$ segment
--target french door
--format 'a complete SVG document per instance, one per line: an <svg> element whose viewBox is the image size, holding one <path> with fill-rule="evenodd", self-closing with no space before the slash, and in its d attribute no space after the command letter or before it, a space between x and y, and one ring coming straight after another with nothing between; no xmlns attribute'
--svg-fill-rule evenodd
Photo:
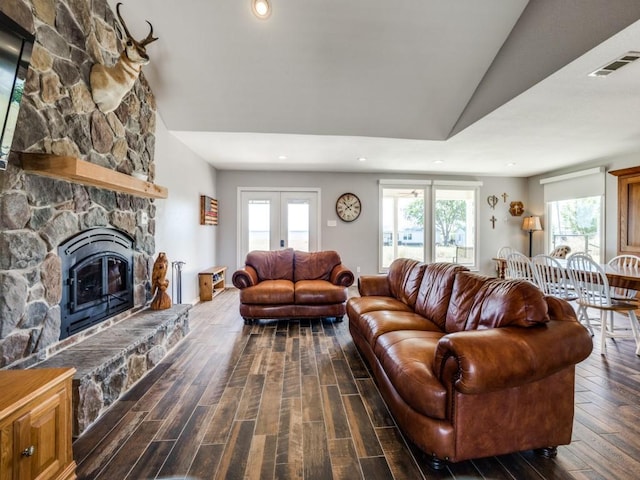
<svg viewBox="0 0 640 480"><path fill-rule="evenodd" d="M242 265L248 252L254 250L274 250L286 248L292 248L303 251L316 251L319 247L319 200L319 190L285 190L281 189L273 190L256 190L239 188L239 233L238 264Z"/></svg>

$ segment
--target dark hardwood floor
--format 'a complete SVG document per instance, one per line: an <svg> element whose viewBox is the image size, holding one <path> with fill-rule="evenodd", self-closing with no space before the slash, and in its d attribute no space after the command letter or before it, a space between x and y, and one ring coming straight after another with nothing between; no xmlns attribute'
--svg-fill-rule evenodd
<svg viewBox="0 0 640 480"><path fill-rule="evenodd" d="M443 471L431 470L425 456L405 439L395 425L350 338L347 319L341 323L314 321L270 322L246 327L238 313L238 293L231 288L211 301L199 304L190 311L191 332L155 369L118 402L86 433L73 444L79 479L151 479L155 478L226 479L442 479L640 479L640 359L631 340L609 341L606 359L600 355L597 346L590 357L577 367L576 401L573 443L558 448L558 456L550 461L526 452L451 464Z"/></svg>

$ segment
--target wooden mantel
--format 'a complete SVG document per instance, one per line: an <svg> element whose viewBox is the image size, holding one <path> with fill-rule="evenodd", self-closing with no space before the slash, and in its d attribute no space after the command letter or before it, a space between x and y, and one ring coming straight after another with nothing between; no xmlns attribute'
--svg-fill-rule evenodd
<svg viewBox="0 0 640 480"><path fill-rule="evenodd" d="M168 188L138 179L132 176L122 173L70 156L59 156L50 154L28 153L21 153L20 156L23 168L26 172L95 187L136 195L142 197L163 199L168 197Z"/></svg>

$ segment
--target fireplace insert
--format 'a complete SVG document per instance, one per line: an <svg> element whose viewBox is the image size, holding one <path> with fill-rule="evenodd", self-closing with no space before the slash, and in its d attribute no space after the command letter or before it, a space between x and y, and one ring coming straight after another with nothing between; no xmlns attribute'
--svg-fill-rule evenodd
<svg viewBox="0 0 640 480"><path fill-rule="evenodd" d="M101 322L121 312L133 307L133 239L123 232L109 228L95 228L81 232L60 245L58 250L62 266L61 332L61 340Z"/></svg>

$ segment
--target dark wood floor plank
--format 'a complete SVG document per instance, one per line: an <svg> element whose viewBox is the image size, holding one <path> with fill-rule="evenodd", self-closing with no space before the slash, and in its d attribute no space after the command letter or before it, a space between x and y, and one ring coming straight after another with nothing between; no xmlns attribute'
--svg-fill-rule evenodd
<svg viewBox="0 0 640 480"><path fill-rule="evenodd" d="M338 439L349 438L351 436L346 414L338 388L334 385L326 385L321 387L322 395L322 405L327 435L328 439Z"/></svg>
<svg viewBox="0 0 640 480"><path fill-rule="evenodd" d="M363 400L366 409L370 417L374 427L386 427L395 426L395 422L376 386L372 378L363 379L361 378L356 380L358 391Z"/></svg>
<svg viewBox="0 0 640 480"><path fill-rule="evenodd" d="M179 402L177 402L165 421L157 435L156 440L174 440L178 438L198 404L201 396L207 385L191 385L182 396Z"/></svg>
<svg viewBox="0 0 640 480"><path fill-rule="evenodd" d="M338 386L339 386L341 394L346 395L357 394L358 392L354 378L350 369L346 361L342 360L333 360L332 362L336 377Z"/></svg>
<svg viewBox="0 0 640 480"><path fill-rule="evenodd" d="M133 433L124 443L122 447L106 466L95 478L101 480L124 479L146 449L146 447L154 438L160 427L162 422L158 421L146 421L141 423Z"/></svg>
<svg viewBox="0 0 640 480"><path fill-rule="evenodd" d="M237 387L235 388L227 388L215 410L214 414L208 426L202 443L218 444L222 444L226 443L229 435L238 405L239 400L244 389Z"/></svg>
<svg viewBox="0 0 640 480"><path fill-rule="evenodd" d="M241 479L245 476L255 425L255 421L238 421L233 424L230 437L223 454L219 469L216 473L215 480L233 479Z"/></svg>
<svg viewBox="0 0 640 480"><path fill-rule="evenodd" d="M380 457L375 457L361 458L360 461L363 473L363 477L368 480L393 480L393 476L384 456Z"/></svg>
<svg viewBox="0 0 640 480"><path fill-rule="evenodd" d="M248 378L237 408L236 417L239 420L256 420L262 397L265 380L265 374L251 374Z"/></svg>
<svg viewBox="0 0 640 480"><path fill-rule="evenodd" d="M410 451L406 445L398 429L394 427L386 427L384 428L377 428L376 432L385 456L388 466L395 478L421 478L421 473Z"/></svg>
<svg viewBox="0 0 640 480"><path fill-rule="evenodd" d="M204 444L199 447L188 473L187 477L193 479L208 479L213 478L221 459L224 448L224 444Z"/></svg>
<svg viewBox="0 0 640 480"><path fill-rule="evenodd" d="M345 438L339 439L329 439L328 442L334 480L351 480L362 477L362 470L352 440ZM409 477L403 477L408 479Z"/></svg>
<svg viewBox="0 0 640 480"><path fill-rule="evenodd" d="M323 422L312 422L303 422L303 464L304 478L313 479L329 479L333 478L327 440Z"/></svg>
<svg viewBox="0 0 640 480"><path fill-rule="evenodd" d="M155 478L165 462L175 443L174 441L154 441L149 443L146 449L125 479L129 480L151 479Z"/></svg>
<svg viewBox="0 0 640 480"><path fill-rule="evenodd" d="M356 449L359 458L366 457L383 456L383 451L377 438L374 428L369 419L361 397L357 395L346 395L342 397L345 407L351 433Z"/></svg>
<svg viewBox="0 0 640 480"><path fill-rule="evenodd" d="M92 428L84 432L82 436L74 440L73 447L74 459L78 465L83 462L89 454L95 450L110 431L117 427L124 420L126 415L135 405L135 401L126 401L122 400L114 403L111 407ZM135 418L144 418L144 415L135 415Z"/></svg>
<svg viewBox="0 0 640 480"><path fill-rule="evenodd" d="M318 375L304 375L302 378L302 404L303 422L319 421L323 421L322 412L318 401L321 397Z"/></svg>
<svg viewBox="0 0 640 480"><path fill-rule="evenodd" d="M112 428L106 436L99 440L94 451L77 465L77 476L80 478L93 479L107 465L128 439L148 415L147 412L136 412L130 411Z"/></svg>
<svg viewBox="0 0 640 480"><path fill-rule="evenodd" d="M281 407L279 425L277 440L276 464L290 464L294 470L302 472L302 458L303 454L302 447L302 398L288 398L282 400Z"/></svg>
<svg viewBox="0 0 640 480"><path fill-rule="evenodd" d="M206 427L211 416L213 407L209 406L197 406L190 417L162 468L159 475L167 477L174 476L185 476L189 470L201 441L205 433Z"/></svg>

